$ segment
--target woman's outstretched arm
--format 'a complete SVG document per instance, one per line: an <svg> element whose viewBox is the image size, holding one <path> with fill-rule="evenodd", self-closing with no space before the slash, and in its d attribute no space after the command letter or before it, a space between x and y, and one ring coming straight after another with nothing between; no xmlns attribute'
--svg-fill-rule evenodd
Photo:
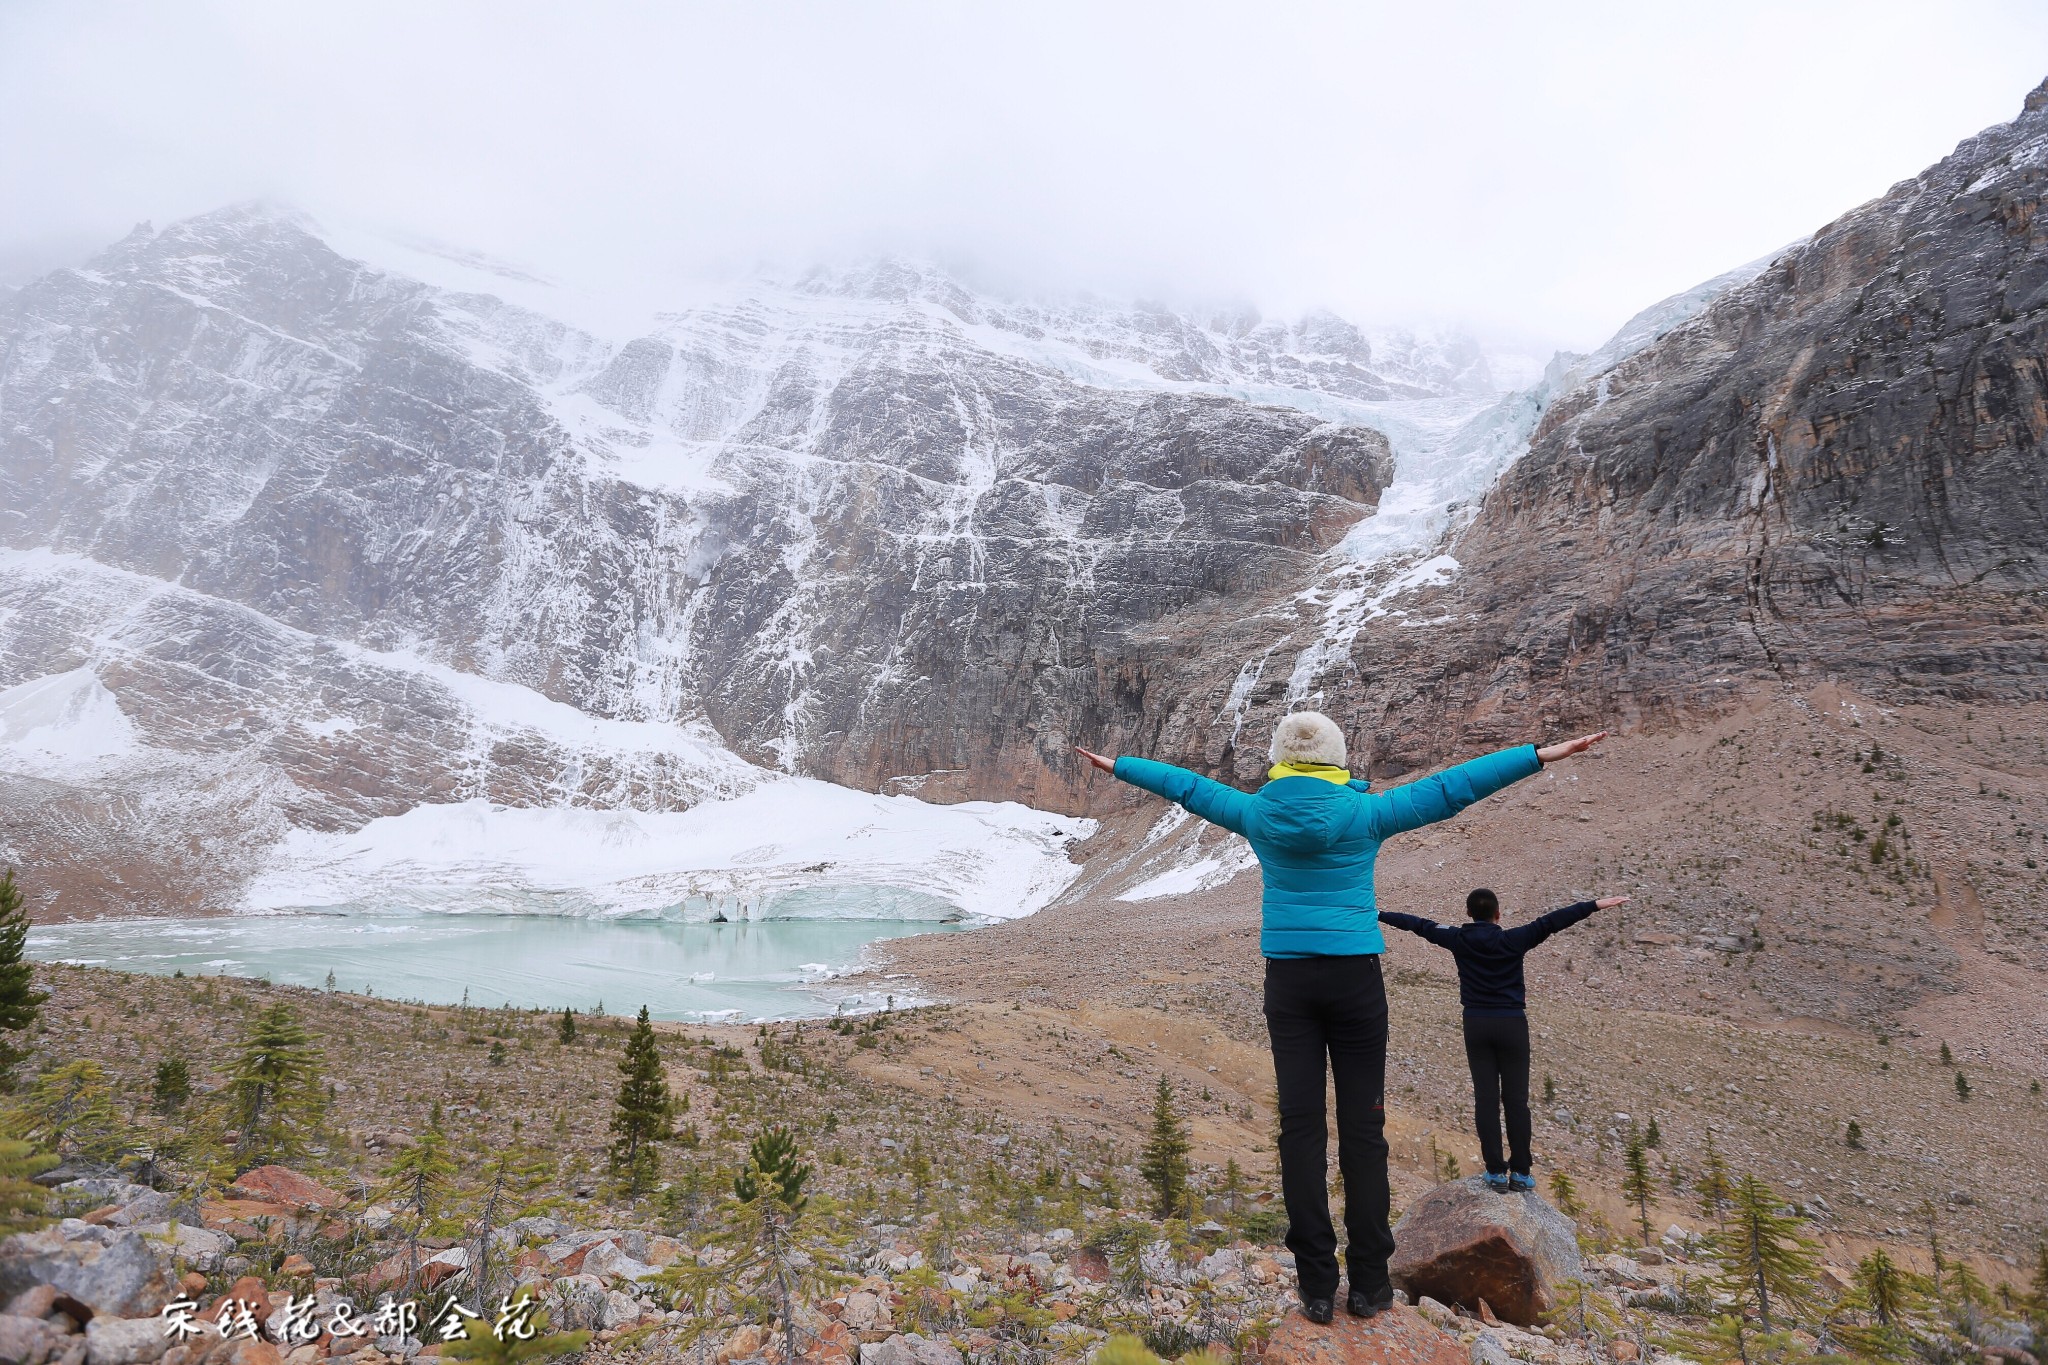
<svg viewBox="0 0 2048 1365"><path fill-rule="evenodd" d="M1607 736L1605 731L1542 747L1526 745L1485 755L1382 794L1378 836L1382 838L1450 818L1473 803L1539 771L1545 765L1584 752Z"/></svg>
<svg viewBox="0 0 2048 1365"><path fill-rule="evenodd" d="M1075 746L1075 750L1093 767L1182 806L1194 814L1231 832L1241 834L1251 798L1234 788L1173 765L1127 756L1112 758Z"/></svg>

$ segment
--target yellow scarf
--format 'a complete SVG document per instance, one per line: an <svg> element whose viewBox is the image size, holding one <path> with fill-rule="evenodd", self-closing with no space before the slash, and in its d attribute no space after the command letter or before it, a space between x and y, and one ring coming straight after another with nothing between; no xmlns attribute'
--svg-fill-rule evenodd
<svg viewBox="0 0 2048 1365"><path fill-rule="evenodd" d="M1348 769L1326 764L1296 762L1273 765L1269 770L1269 780L1300 776L1314 777L1339 785L1346 785L1352 779Z"/></svg>

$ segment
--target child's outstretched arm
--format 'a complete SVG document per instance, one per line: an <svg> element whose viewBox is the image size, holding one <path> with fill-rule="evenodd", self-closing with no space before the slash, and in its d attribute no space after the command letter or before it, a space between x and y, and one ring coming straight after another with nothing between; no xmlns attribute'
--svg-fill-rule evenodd
<svg viewBox="0 0 2048 1365"><path fill-rule="evenodd" d="M1380 923L1414 933L1441 947L1450 948L1455 940L1457 931L1454 927L1443 925L1423 917L1396 912L1380 911L1378 916Z"/></svg>
<svg viewBox="0 0 2048 1365"><path fill-rule="evenodd" d="M1503 936L1512 951L1525 951L1536 946L1555 933L1574 925L1598 911L1620 905L1630 900L1630 896L1616 896L1581 902L1549 912L1525 925L1506 931Z"/></svg>
<svg viewBox="0 0 2048 1365"><path fill-rule="evenodd" d="M1184 769L1165 763L1127 756L1112 758L1075 747L1090 765L1132 785L1179 804L1197 816L1234 833L1244 834L1244 818L1250 806L1250 797L1236 789Z"/></svg>

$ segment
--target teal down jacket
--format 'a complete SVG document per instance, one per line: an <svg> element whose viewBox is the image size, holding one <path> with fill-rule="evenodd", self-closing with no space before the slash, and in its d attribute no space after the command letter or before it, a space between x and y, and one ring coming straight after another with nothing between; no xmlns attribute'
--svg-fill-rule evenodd
<svg viewBox="0 0 2048 1365"><path fill-rule="evenodd" d="M1177 803L1201 818L1246 838L1260 861L1263 883L1261 953L1270 958L1377 954L1385 951L1374 894L1374 865L1381 843L1391 836L1452 817L1475 802L1541 769L1532 744L1483 756L1384 793L1374 793L1359 779L1342 785L1313 776L1284 776L1249 794L1170 764L1127 756L1115 760L1116 778Z"/></svg>

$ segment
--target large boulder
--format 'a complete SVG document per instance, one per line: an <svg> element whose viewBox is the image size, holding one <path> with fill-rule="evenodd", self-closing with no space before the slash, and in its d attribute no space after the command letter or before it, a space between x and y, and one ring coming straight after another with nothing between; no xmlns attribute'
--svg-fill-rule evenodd
<svg viewBox="0 0 2048 1365"><path fill-rule="evenodd" d="M1583 1276L1574 1223L1532 1192L1504 1194L1488 1190L1479 1176L1438 1186L1409 1209L1394 1229L1396 1248L1389 1268L1394 1280L1413 1300L1425 1295L1475 1311L1482 1298L1499 1318L1527 1327L1556 1305L1562 1283Z"/></svg>
<svg viewBox="0 0 2048 1365"><path fill-rule="evenodd" d="M171 1296L172 1288L157 1258L140 1234L132 1230L97 1227L71 1218L50 1228L12 1236L0 1242L0 1302L38 1284L51 1284L90 1308L96 1316L143 1317L155 1314Z"/></svg>
<svg viewBox="0 0 2048 1365"><path fill-rule="evenodd" d="M1413 1308L1398 1305L1369 1319L1354 1318L1341 1309L1330 1326L1316 1325L1297 1311L1291 1312L1275 1329L1264 1354L1265 1365L1469 1365L1469 1353L1457 1338L1424 1320Z"/></svg>

